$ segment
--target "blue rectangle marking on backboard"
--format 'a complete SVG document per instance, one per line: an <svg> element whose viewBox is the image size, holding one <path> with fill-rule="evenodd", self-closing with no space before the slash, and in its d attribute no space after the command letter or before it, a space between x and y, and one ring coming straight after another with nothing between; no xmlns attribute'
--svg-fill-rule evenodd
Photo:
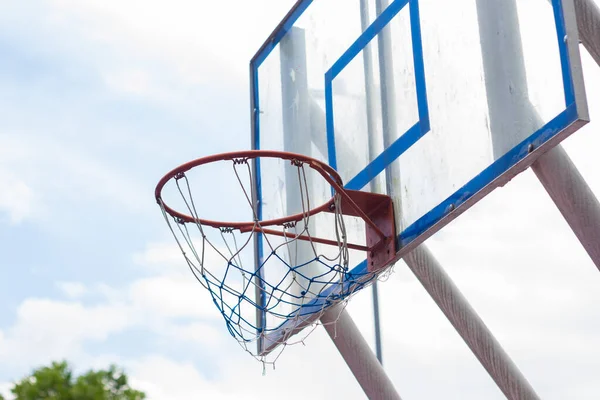
<svg viewBox="0 0 600 400"><path fill-rule="evenodd" d="M409 8L411 28L411 36L413 52L413 58L416 88L417 100L419 119L419 123L422 134L424 134L430 130L429 111L427 100L426 77L425 79L424 60L422 38L419 8L419 0L411 0Z"/></svg>
<svg viewBox="0 0 600 400"><path fill-rule="evenodd" d="M333 80L393 19L408 3L409 7L411 28L411 38L413 53L413 62L415 73L415 81L419 121L396 140L377 157L364 168L344 186L348 189L360 190L370 182L388 166L429 131L430 126L424 66L419 17L418 0L395 0L371 24L333 65L325 75L325 93L327 137L329 165L337 170L337 156L335 148L335 132L333 98L332 94Z"/></svg>

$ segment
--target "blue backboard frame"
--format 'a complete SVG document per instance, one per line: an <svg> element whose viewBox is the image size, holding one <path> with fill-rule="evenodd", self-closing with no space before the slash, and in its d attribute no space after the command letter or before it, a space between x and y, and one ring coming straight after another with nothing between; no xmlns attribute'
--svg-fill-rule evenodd
<svg viewBox="0 0 600 400"><path fill-rule="evenodd" d="M584 95L574 80L574 73L569 46L577 46L577 40L568 36L577 30L572 17L569 27L565 15L565 3L572 12L572 0L551 0L552 5L561 65L565 104L564 110L516 146L499 158L464 185L413 223L402 230L397 237L398 259L459 215L495 188L500 186L525 169L541 155L587 122L587 107L581 99ZM360 190L413 145L430 130L419 15L419 0L394 0L370 25L324 75L328 154L329 164L336 169L337 161L335 149L335 127L333 121L333 109L332 87L333 81L349 62L406 6L410 7L411 35L419 120L369 164L345 184L346 189ZM260 106L258 73L260 66L314 0L299 0L282 21L250 62L252 143L252 149L260 149ZM347 282L341 288L347 288L351 285L369 283L360 281L368 271L365 259L353 268ZM260 161L255 162L257 218L262 218L260 171ZM263 251L259 234L255 243L257 266L263 261ZM268 352L276 342L274 338L267 343L259 342L259 353ZM306 304L306 315L310 314L315 308L324 306L319 302ZM257 289L258 304L265 305L263 292ZM266 320L258 312L259 333ZM336 291L343 290L338 287L330 289L334 299ZM302 327L290 327L297 330Z"/></svg>

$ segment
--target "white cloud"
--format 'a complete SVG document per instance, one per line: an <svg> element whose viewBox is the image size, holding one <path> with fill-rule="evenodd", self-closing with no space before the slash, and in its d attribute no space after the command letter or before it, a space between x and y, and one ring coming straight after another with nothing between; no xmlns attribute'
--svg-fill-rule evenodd
<svg viewBox="0 0 600 400"><path fill-rule="evenodd" d="M294 346L288 349L289 355L280 361L275 370L267 366L266 373L262 375L262 366L237 347L222 346L209 360L191 352L186 360L177 361L160 355L153 355L126 363L132 382L148 392L150 399L184 399L194 398L229 399L278 399L284 397L291 400L304 399L308 395L313 398L323 399L330 398L363 399L364 395L324 331L319 331L307 341L307 346ZM198 359L193 364L191 359Z"/></svg>
<svg viewBox="0 0 600 400"><path fill-rule="evenodd" d="M106 83L115 91L122 91L128 94L136 95L140 96L151 95L151 86L149 72L145 70L137 68L131 68L107 73L105 77Z"/></svg>
<svg viewBox="0 0 600 400"><path fill-rule="evenodd" d="M37 363L79 355L82 350L82 345L88 341L104 341L111 334L121 331L131 324L130 317L124 308L117 305L103 305L87 307L78 302L68 302L45 299L30 298L24 301L17 309L17 322L7 331L0 349L0 360L15 368Z"/></svg>
<svg viewBox="0 0 600 400"><path fill-rule="evenodd" d="M142 252L134 254L133 261L155 275L135 281L130 288L130 298L134 305L151 311L155 315L172 318L185 317L203 318L222 321L222 317L215 306L209 293L205 288L195 277L190 270L179 247L174 239L168 243L155 242L148 245ZM213 248L207 246L204 252L205 265L208 270L217 276L222 276L222 271L227 265L225 260L215 252ZM229 281L230 285L240 284L234 288L241 292L242 288L241 282ZM200 246L198 242L196 251L200 252ZM191 251L186 250L187 254L192 258ZM227 253L221 249L222 253ZM252 251L251 247L247 250Z"/></svg>
<svg viewBox="0 0 600 400"><path fill-rule="evenodd" d="M84 149L79 149L60 141L38 136L34 139L26 135L7 134L0 132L0 147L5 151L0 151L0 155L8 154L4 160L11 170L18 170L28 184L16 180L14 176L4 173L0 169L0 183L4 183L13 190L0 195L0 209L5 204L10 207L15 218L29 216L44 220L51 220L56 215L47 210L57 210L60 205L81 205L84 199L89 202L99 202L125 208L129 212L137 212L148 210L151 205L139 183L130 178L125 172L105 161L93 157ZM33 198L32 192L36 194L35 208L32 206Z"/></svg>
<svg viewBox="0 0 600 400"><path fill-rule="evenodd" d="M173 239L172 241L167 242L157 242L148 244L144 250L133 255L133 261L137 264L146 268L148 268L155 272L166 271L172 272L181 268L175 266L182 266L184 259L179 247Z"/></svg>
<svg viewBox="0 0 600 400"><path fill-rule="evenodd" d="M40 72L50 81L60 80L60 73L76 76L82 74L92 80L100 78L111 91L128 96L139 96L159 105L164 114L174 113L179 116L184 109L196 115L199 109L215 106L215 96L207 93L224 94L223 85L235 86L235 94L246 93L248 61L275 24L291 5L291 1L249 3L241 1L230 3L215 2L193 3L178 0L167 7L161 3L129 1L49 1L42 2L34 8L4 3L0 5L0 22L27 57L46 62L57 68ZM34 114L39 118L14 123L20 131L0 132L0 149L8 171L20 171L21 178L0 175L0 182L10 189L0 194L0 211L5 210L14 224L28 217L41 221L65 216L56 212L59 206L87 206L92 202L124 208L128 213L148 210L153 205L146 194L149 190L132 179L132 174L109 160L96 157L94 153L97 138L115 135L114 141L135 138L138 132L123 132L121 138L112 121L95 121L91 118L102 101L96 87L86 95L78 94L75 103L60 96L47 97L51 88L44 83L24 87L15 86L13 90L28 101L10 103L25 120L27 115ZM96 135L93 140L77 144L93 131ZM58 105L66 112L44 114ZM273 23L248 23L257 18L264 22L271 18ZM69 89L78 91L77 83L71 82ZM99 123L106 124L107 133L98 128ZM246 26L241 34L234 26ZM58 228L57 220L52 220L50 225Z"/></svg>
<svg viewBox="0 0 600 400"><path fill-rule="evenodd" d="M200 398L221 399L232 398L222 394L218 386L212 384L203 376L197 371L193 364L188 362L178 363L168 359L158 356L146 357L130 365L132 380L132 384L147 392L149 399L181 399Z"/></svg>
<svg viewBox="0 0 600 400"><path fill-rule="evenodd" d="M166 106L174 103L181 107L187 107L183 94L192 86L207 85L218 88L248 85L248 62L276 24L293 4L293 0L279 1L260 0L251 3L239 0L225 2L176 0L169 3L130 1L96 1L48 0L40 3L35 9L6 4L0 5L0 22L9 27L16 38L33 43L42 54L50 51L56 55L79 60L103 79L108 88L122 94L142 96ZM29 28L23 28L27 21Z"/></svg>
<svg viewBox="0 0 600 400"><path fill-rule="evenodd" d="M74 299L80 298L88 292L88 290L85 285L79 282L57 282L56 284L59 289L68 297Z"/></svg>
<svg viewBox="0 0 600 400"><path fill-rule="evenodd" d="M34 194L30 186L20 179L14 174L9 171L3 170L0 164L0 186L2 189L0 192L0 212L3 211L8 214L10 222L16 224L31 216L34 210Z"/></svg>
<svg viewBox="0 0 600 400"><path fill-rule="evenodd" d="M155 271L155 275L142 277L123 287L114 287L104 284L88 286L80 282L56 282L55 285L71 300L63 301L46 298L28 298L21 303L17 310L15 324L3 334L0 330L0 364L9 364L18 359L19 366L67 357L84 358L86 344L90 342L103 342L113 335L138 326L171 340L176 340L181 343L198 342L207 348L218 343L223 336L215 330L215 326L223 327L222 318L210 299L209 295L186 269L182 258L178 260L178 268L174 268L170 245L158 244L148 246L144 253L133 257L143 264L163 265L164 269ZM85 303L82 298L89 295L97 300L92 304ZM175 320L186 318L185 322Z"/></svg>
<svg viewBox="0 0 600 400"><path fill-rule="evenodd" d="M207 292L195 279L190 272L187 276L178 274L173 276L166 275L141 279L133 283L128 291L133 306L140 310L161 318L175 318L182 317L215 319L220 317Z"/></svg>
<svg viewBox="0 0 600 400"><path fill-rule="evenodd" d="M268 35L276 22L280 20L294 2L290 1L273 1L261 0L250 3L245 1L213 2L192 2L181 0L172 1L167 5L163 3L132 1L89 1L84 3L70 0L49 2L50 11L61 17L60 24L79 27L81 34L92 42L109 43L116 48L133 56L147 58L171 65L175 74L188 84L201 84L218 80L225 84L228 80L227 75L218 65L234 72L240 80L247 81L247 66L251 57ZM265 25L264 21L274 21Z"/></svg>
<svg viewBox="0 0 600 400"><path fill-rule="evenodd" d="M179 343L196 344L205 347L217 348L218 346L222 346L222 341L231 339L229 335L225 330L224 325L219 322L218 324L208 324L204 322L192 322L187 324L171 325L166 326L164 330L161 330L161 334L165 335L170 340L175 340Z"/></svg>

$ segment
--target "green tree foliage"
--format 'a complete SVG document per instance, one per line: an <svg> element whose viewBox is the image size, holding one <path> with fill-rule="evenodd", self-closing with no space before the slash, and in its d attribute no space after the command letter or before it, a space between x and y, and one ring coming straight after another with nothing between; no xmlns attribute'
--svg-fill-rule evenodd
<svg viewBox="0 0 600 400"><path fill-rule="evenodd" d="M141 400L146 398L145 394L130 387L127 376L115 366L110 366L107 370L89 371L75 378L67 362L62 362L53 362L50 366L38 368L29 376L24 378L15 384L11 391L17 400ZM4 400L1 395L0 400Z"/></svg>

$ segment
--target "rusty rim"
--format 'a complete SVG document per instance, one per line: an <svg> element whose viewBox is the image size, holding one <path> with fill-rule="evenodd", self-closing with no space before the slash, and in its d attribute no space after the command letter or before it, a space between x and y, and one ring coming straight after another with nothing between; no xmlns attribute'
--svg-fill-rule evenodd
<svg viewBox="0 0 600 400"><path fill-rule="evenodd" d="M158 204L162 206L167 213L182 222L196 223L217 228L250 229L258 223L261 226L282 225L297 222L308 216L330 210L333 205L333 198L321 206L311 209L306 212L275 219L260 221L239 222L217 221L199 218L177 211L168 206L162 198L162 191L167 182L180 179L184 173L192 169L203 165L220 161L240 161L245 162L259 158L273 158L287 160L293 163L304 163L317 172L338 191L343 189L343 182L337 171L325 164L313 158L298 154L280 151L260 150L243 151L223 153L200 158L186 163L170 171L159 181L155 190L155 197Z"/></svg>

